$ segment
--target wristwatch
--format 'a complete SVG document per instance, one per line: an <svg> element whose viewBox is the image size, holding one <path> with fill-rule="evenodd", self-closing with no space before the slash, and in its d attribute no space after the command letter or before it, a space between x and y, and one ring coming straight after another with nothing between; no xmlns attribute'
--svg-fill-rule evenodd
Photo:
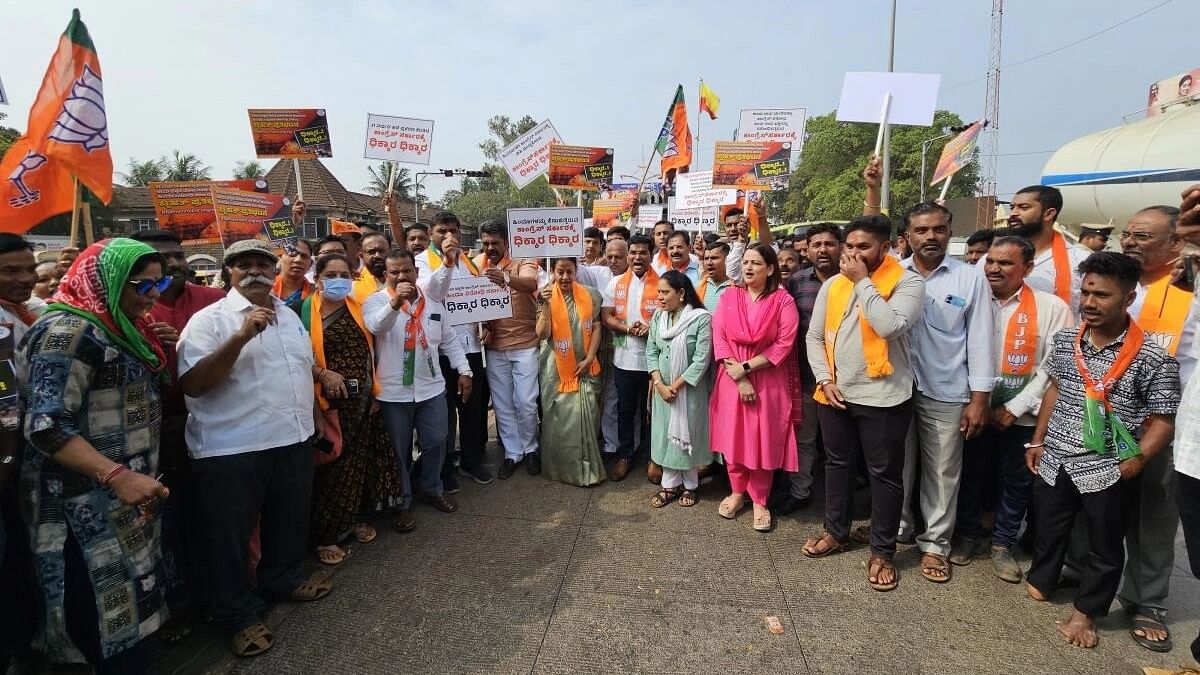
<svg viewBox="0 0 1200 675"><path fill-rule="evenodd" d="M746 373L750 373L751 369L751 367L749 361L747 361L742 363L742 367L743 369Z"/></svg>

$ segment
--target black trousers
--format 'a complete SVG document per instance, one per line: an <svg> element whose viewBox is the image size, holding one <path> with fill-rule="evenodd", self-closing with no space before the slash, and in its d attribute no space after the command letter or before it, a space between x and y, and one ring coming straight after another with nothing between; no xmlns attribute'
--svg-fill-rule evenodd
<svg viewBox="0 0 1200 675"><path fill-rule="evenodd" d="M63 604L65 628L72 642L94 668L95 675L145 675L151 672L144 644L140 642L108 658L102 658L100 642L100 620L98 614L96 596L81 548L68 526L64 552Z"/></svg>
<svg viewBox="0 0 1200 675"><path fill-rule="evenodd" d="M184 435L186 415L163 416L160 437L160 470L163 475L163 482L170 490L170 498L163 502L161 529L164 565L168 583L167 598L173 613L189 609L204 599L205 553L201 532L203 520L199 514L194 477Z"/></svg>
<svg viewBox="0 0 1200 675"><path fill-rule="evenodd" d="M0 486L0 669L6 657L24 657L30 655L30 645L40 621L41 601L40 587L36 580L33 554L30 548L29 531L21 517L15 480L10 484Z"/></svg>
<svg viewBox="0 0 1200 675"><path fill-rule="evenodd" d="M617 397L618 441L617 458L632 461L638 452L650 454L650 425L647 409L647 398L649 382L649 373L645 371L632 371L614 367L613 374ZM641 417L640 436L636 431L638 418Z"/></svg>
<svg viewBox="0 0 1200 675"><path fill-rule="evenodd" d="M1026 580L1047 597L1056 588L1070 543L1070 535L1077 513L1082 513L1090 550L1082 564L1080 586L1074 602L1074 608L1092 618L1106 616L1118 590L1125 559L1123 489L1137 489L1136 480L1129 482L1122 481L1097 492L1080 493L1064 469L1060 468L1055 485L1051 486L1039 476L1035 477L1033 491L1035 527L1034 558Z"/></svg>
<svg viewBox="0 0 1200 675"><path fill-rule="evenodd" d="M1192 574L1200 579L1200 480L1176 471L1175 478L1178 509ZM1200 661L1200 635L1191 643L1191 652L1194 659Z"/></svg>
<svg viewBox="0 0 1200 675"><path fill-rule="evenodd" d="M484 462L486 445L488 438L488 409L490 393L486 371L481 353L467 353L466 356L472 372L472 393L464 403L458 395L458 374L446 356L440 356L440 365L446 384L446 399L448 415L448 431L446 441L446 453L442 471L443 477L453 474L459 464L465 469L479 468ZM456 445L462 450L456 451Z"/></svg>
<svg viewBox="0 0 1200 675"><path fill-rule="evenodd" d="M883 408L846 403L847 410L840 410L827 405L818 405L818 418L826 454L825 474L826 500L825 529L839 542L848 542L852 513L853 484L858 461L865 461L870 481L871 499L871 519L870 544L872 555L894 556L903 502L903 473L906 437L912 418L912 404L910 400L897 406Z"/></svg>
<svg viewBox="0 0 1200 675"><path fill-rule="evenodd" d="M285 600L304 580L302 566L308 541L313 475L312 442L304 442L263 451L194 460L193 465L201 515L204 521L209 567L208 599L214 619L234 633L257 623L265 602L250 587L249 542L255 526L259 525L262 555L256 571L258 592L270 600Z"/></svg>

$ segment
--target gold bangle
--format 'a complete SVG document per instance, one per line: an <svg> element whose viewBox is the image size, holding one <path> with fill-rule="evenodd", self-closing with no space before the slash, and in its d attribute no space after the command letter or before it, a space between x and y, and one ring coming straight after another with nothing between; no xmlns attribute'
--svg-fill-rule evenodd
<svg viewBox="0 0 1200 675"><path fill-rule="evenodd" d="M873 208L877 209L881 208L881 204L876 204L874 205L870 204L865 200L864 199L863 203L865 207L869 208Z"/></svg>

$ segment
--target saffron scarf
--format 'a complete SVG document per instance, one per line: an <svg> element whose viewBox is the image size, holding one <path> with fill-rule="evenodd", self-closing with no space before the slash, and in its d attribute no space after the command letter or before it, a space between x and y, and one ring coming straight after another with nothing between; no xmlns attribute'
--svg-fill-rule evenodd
<svg viewBox="0 0 1200 675"><path fill-rule="evenodd" d="M306 299L301 308L300 316L302 323L309 332L314 354L315 364L322 369L327 369L327 363L323 338L322 296L319 292L313 294ZM371 361L373 395L378 396L382 391L378 379L375 375L375 358L373 337L365 325L362 312L362 306L353 296L346 296L345 301L346 308L366 339ZM314 384L316 396L322 410L329 410L329 404L323 393L323 388L319 381Z"/></svg>
<svg viewBox="0 0 1200 675"><path fill-rule="evenodd" d="M1080 327L1074 345L1075 364L1084 382L1085 390L1085 407L1083 417L1083 443L1085 448L1100 454L1106 453L1111 445L1116 451L1120 461L1141 453L1135 440L1113 410L1108 398L1108 393L1133 362L1144 342L1145 334L1142 328L1130 318L1124 341L1111 367L1099 380L1093 378L1086 365L1081 347L1086 327Z"/></svg>
<svg viewBox="0 0 1200 675"><path fill-rule="evenodd" d="M1051 242L1052 256L1055 268L1055 294L1071 307L1072 303L1071 295L1072 277L1072 270L1066 241L1062 234L1055 231Z"/></svg>
<svg viewBox="0 0 1200 675"><path fill-rule="evenodd" d="M568 311L562 289L558 283L552 283L550 303L551 337L559 383L557 392L564 393L578 392L579 386L576 370L578 366L573 343L573 334ZM592 298L586 288L577 282L573 282L572 295L582 333L585 353L589 347L595 327ZM594 359L587 373L593 377L598 376L601 370L599 362Z"/></svg>
<svg viewBox="0 0 1200 675"><path fill-rule="evenodd" d="M843 275L839 274L832 278L826 301L824 340L825 355L831 378L837 379L834 355L837 335L843 320L847 315L855 284ZM892 374L895 370L889 360L888 342L875 332L859 305L857 312L868 377L881 378ZM886 300L890 298L903 275L904 269L893 257L885 255L882 262L869 277L882 297ZM819 403L828 405L829 402L822 389L818 387L813 398Z"/></svg>
<svg viewBox="0 0 1200 675"><path fill-rule="evenodd" d="M641 319L648 324L657 307L657 293L658 275L652 266L648 266L641 280L643 285L639 305ZM628 319L628 290L635 275L631 266L618 280L614 292L614 317L624 322ZM623 347L628 336L623 334L614 336L614 345Z"/></svg>
<svg viewBox="0 0 1200 675"><path fill-rule="evenodd" d="M162 345L150 327L152 320L149 315L132 319L126 316L119 307L120 296L137 261L147 255L157 255L156 251L146 244L127 238L113 238L94 243L79 254L63 278L46 312L67 312L77 315L94 324L120 347L142 361L152 371L157 373L163 370L166 360Z"/></svg>
<svg viewBox="0 0 1200 675"><path fill-rule="evenodd" d="M475 260L475 265L478 271L485 271L493 266L504 271L511 263L511 259L507 254L496 264L492 266L486 253L481 253Z"/></svg>
<svg viewBox="0 0 1200 675"><path fill-rule="evenodd" d="M1008 402L1016 396L1032 377L1037 365L1035 358L1038 341L1037 310L1036 299L1033 291L1027 284L1023 284L1019 292L1018 306L1007 323L997 385L993 391L991 398L991 406L998 406Z"/></svg>
<svg viewBox="0 0 1200 675"><path fill-rule="evenodd" d="M439 247L431 242L426 251L428 255L429 266L431 271L435 271L441 268L443 264L443 258ZM460 254L460 258L473 276L479 276L480 271L473 260L464 254Z"/></svg>
<svg viewBox="0 0 1200 675"><path fill-rule="evenodd" d="M353 283L351 296L361 305L365 303L366 299L384 287L384 286L364 265L360 272Z"/></svg>
<svg viewBox="0 0 1200 675"><path fill-rule="evenodd" d="M1147 287L1141 311L1137 319L1137 324L1146 332L1163 339L1155 340L1172 356L1176 355L1193 296L1189 293L1173 285L1169 273Z"/></svg>
<svg viewBox="0 0 1200 675"><path fill-rule="evenodd" d="M418 299L415 307L407 301L403 302L399 310L407 315L404 338L404 358L402 380L403 386L413 386L415 378L415 366L416 348L419 343L424 353L425 361L431 377L436 377L426 334L421 319L427 304L423 293ZM387 287L388 295L393 299L397 296L394 289Z"/></svg>
<svg viewBox="0 0 1200 675"><path fill-rule="evenodd" d="M286 303L299 293L299 301L303 302L308 299L313 294L314 286L307 278L301 277L301 285L299 289L285 298L283 295L284 289L283 285L284 279L282 274L278 274L273 285L272 294L277 298Z"/></svg>

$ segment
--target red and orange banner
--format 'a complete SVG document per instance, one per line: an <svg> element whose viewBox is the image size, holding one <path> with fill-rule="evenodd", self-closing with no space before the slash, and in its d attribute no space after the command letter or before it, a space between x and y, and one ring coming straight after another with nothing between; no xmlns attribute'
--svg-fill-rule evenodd
<svg viewBox="0 0 1200 675"><path fill-rule="evenodd" d="M972 160L978 136L983 126L981 122L976 122L949 141L943 148L930 185L934 185L950 177L969 164Z"/></svg>
<svg viewBox="0 0 1200 675"><path fill-rule="evenodd" d="M551 187L588 191L596 191L611 184L613 179L613 150L610 148L570 145L554 143L550 145L548 179Z"/></svg>
<svg viewBox="0 0 1200 675"><path fill-rule="evenodd" d="M765 141L760 142L740 141L717 141L714 156L712 187L718 189L772 190L785 186L791 171L790 166L791 144L787 142Z"/></svg>
<svg viewBox="0 0 1200 675"><path fill-rule="evenodd" d="M214 226L216 219L211 189L216 187L266 193L267 189L266 181L259 179L240 180L209 181L151 182L148 187L156 218L160 229L172 232L184 240L202 243L217 243L221 241L220 234Z"/></svg>
<svg viewBox="0 0 1200 675"><path fill-rule="evenodd" d="M268 221L291 218L291 203L289 199L279 195L251 192L214 186L211 190L213 207L216 213L215 225L201 235L211 237L214 233L213 228L226 248L237 241L256 238L265 239Z"/></svg>
<svg viewBox="0 0 1200 675"><path fill-rule="evenodd" d="M248 112L257 158L282 158L297 159L330 158L332 154L328 123L325 109L249 109Z"/></svg>

